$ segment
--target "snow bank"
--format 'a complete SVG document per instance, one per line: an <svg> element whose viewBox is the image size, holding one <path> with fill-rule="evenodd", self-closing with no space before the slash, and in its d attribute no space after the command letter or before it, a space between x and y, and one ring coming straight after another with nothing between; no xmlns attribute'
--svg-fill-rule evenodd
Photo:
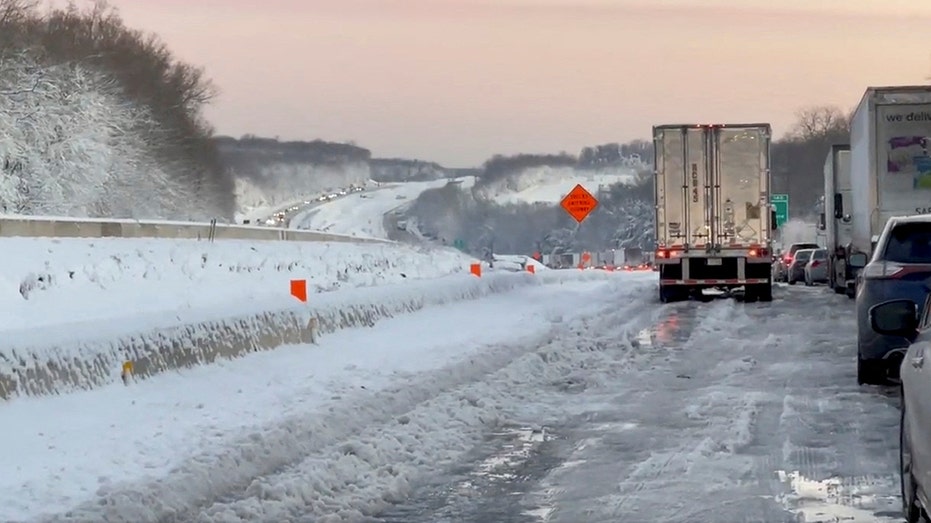
<svg viewBox="0 0 931 523"><path fill-rule="evenodd" d="M232 240L217 242L175 239L59 239L1 238L0 249L17 255L0 259L0 334L5 338L16 332L57 325L104 321L121 323L166 313L181 322L210 313L218 317L278 308L291 302L290 279L306 279L312 302L317 294L354 287L363 287L464 273L473 259L453 249L428 249L389 243L361 245L348 243L248 241Z"/></svg>
<svg viewBox="0 0 931 523"><path fill-rule="evenodd" d="M528 256L522 255L514 255L494 254L494 269L517 271L525 271L529 266L533 266L535 271L549 270L548 267Z"/></svg>
<svg viewBox="0 0 931 523"><path fill-rule="evenodd" d="M491 272L480 280L466 273L471 259L453 250L420 250L400 245L361 246L338 244L297 244L233 242L214 243L152 240L52 241L14 239L0 241L1 245L24 255L6 261L0 280L0 304L7 312L0 325L0 397L43 394L90 388L118 380L123 362L133 362L137 377L143 378L166 370L207 363L285 344L311 341L315 335L349 327L370 326L378 320L433 305L501 292L543 280ZM310 295L308 305L299 302L289 295L291 278L306 278Z"/></svg>

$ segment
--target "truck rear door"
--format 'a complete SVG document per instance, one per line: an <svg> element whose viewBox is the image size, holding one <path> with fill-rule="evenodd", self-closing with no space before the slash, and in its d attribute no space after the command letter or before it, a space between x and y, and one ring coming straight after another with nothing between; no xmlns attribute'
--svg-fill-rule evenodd
<svg viewBox="0 0 931 523"><path fill-rule="evenodd" d="M714 242L724 248L742 248L765 245L770 237L770 226L771 218L769 210L770 178L770 126L765 124L716 126L708 130L714 134L713 163L713 183L714 221L712 225L712 235Z"/></svg>
<svg viewBox="0 0 931 523"><path fill-rule="evenodd" d="M888 217L917 214L931 214L931 115L931 89L926 88L877 90L875 96L875 140L874 149L879 209L871 215L873 231L881 231Z"/></svg>
<svg viewBox="0 0 931 523"><path fill-rule="evenodd" d="M834 162L834 192L839 195L838 201L839 207L835 206L834 212L841 211L842 216L840 219L829 215L826 219L835 221L835 246L846 246L853 240L851 219L846 217L852 215L851 154L849 149L838 149Z"/></svg>
<svg viewBox="0 0 931 523"><path fill-rule="evenodd" d="M656 172L655 188L657 241L659 245L668 248L704 248L711 238L712 221L711 196L708 190L711 184L709 148L710 142L704 128L698 126L670 125L654 127L655 162Z"/></svg>

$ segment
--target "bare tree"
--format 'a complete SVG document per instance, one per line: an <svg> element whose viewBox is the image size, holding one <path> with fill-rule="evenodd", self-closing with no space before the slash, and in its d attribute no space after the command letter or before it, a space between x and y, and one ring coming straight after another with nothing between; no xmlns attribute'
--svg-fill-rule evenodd
<svg viewBox="0 0 931 523"><path fill-rule="evenodd" d="M833 106L827 106L822 105L802 108L796 112L796 121L789 133L790 138L803 141L822 138L841 133L847 132L849 128L850 117L840 108Z"/></svg>

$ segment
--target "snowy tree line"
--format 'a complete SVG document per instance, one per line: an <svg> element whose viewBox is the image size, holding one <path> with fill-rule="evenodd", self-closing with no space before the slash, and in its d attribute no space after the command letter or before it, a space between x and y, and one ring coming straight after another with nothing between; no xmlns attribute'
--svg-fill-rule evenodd
<svg viewBox="0 0 931 523"><path fill-rule="evenodd" d="M490 250L500 253L530 253L536 251L547 253L572 252L585 249L652 245L652 186L650 178L643 178L632 184L618 184L598 192L599 208L580 225L558 206L544 203L519 203L500 205L491 200L475 197L473 191L464 191L456 184L426 191L415 200L408 212L409 217L415 218L420 231L447 244L464 243L467 251L480 256Z"/></svg>
<svg viewBox="0 0 931 523"><path fill-rule="evenodd" d="M624 144L612 143L584 148L577 158L565 153L558 155L518 155L510 157L496 156L486 163L473 191L464 191L453 185L423 193L410 208L409 213L416 220L421 231L448 243L460 240L474 255L481 255L490 248L500 253L529 253L535 251L550 253L573 252L585 249L605 249L629 246L653 248L653 228L652 143L641 139ZM845 143L848 138L849 114L830 106L814 106L798 110L796 121L784 136L772 144L773 192L790 194L791 214L801 217L814 213L814 203L823 191L823 162L831 143ZM489 199L477 197L483 185L503 183L517 190L522 174L531 169L567 166L580 170L634 167L639 175L635 183L613 185L598 193L599 206L580 226L555 204L498 204Z"/></svg>
<svg viewBox="0 0 931 523"><path fill-rule="evenodd" d="M215 95L215 89L199 69L176 60L161 40L126 27L116 12L100 3L85 11L72 4L62 9L41 10L38 0L0 0L0 210L4 213L110 217L197 219L232 216L235 206L232 175L221 167L210 127L200 114L203 106Z"/></svg>
<svg viewBox="0 0 931 523"><path fill-rule="evenodd" d="M832 144L849 143L849 126L852 113L833 106L812 106L800 109L796 115L796 121L783 138L774 142L772 146L772 161L773 193L789 194L789 216L810 220L815 218L817 200L823 193L824 188L823 167L826 156Z"/></svg>

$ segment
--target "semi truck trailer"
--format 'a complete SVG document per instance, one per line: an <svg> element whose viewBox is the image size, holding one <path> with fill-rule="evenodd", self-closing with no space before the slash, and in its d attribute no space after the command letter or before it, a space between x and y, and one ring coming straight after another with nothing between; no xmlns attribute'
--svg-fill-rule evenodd
<svg viewBox="0 0 931 523"><path fill-rule="evenodd" d="M931 86L898 86L894 87L871 87L866 90L852 118L850 136L851 194L852 246L856 251L870 255L881 231L889 217L931 213L931 166L928 159L928 152L931 147Z"/></svg>
<svg viewBox="0 0 931 523"><path fill-rule="evenodd" d="M745 301L772 301L772 235L776 222L770 199L771 180L770 163L771 125L763 124L661 125L653 128L655 167L654 173L656 262L659 274L659 297L664 303L701 295L705 288L732 289L743 286Z"/></svg>

